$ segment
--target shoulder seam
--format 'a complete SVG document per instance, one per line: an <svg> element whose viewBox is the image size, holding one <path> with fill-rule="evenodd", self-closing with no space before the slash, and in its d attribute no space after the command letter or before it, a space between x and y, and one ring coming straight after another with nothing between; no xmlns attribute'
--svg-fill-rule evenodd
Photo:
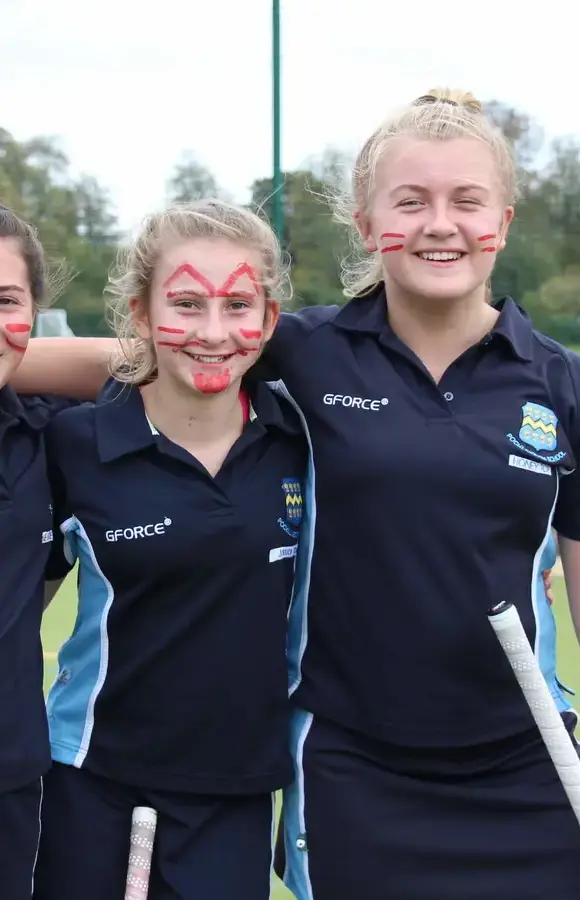
<svg viewBox="0 0 580 900"><path fill-rule="evenodd" d="M574 380L568 356L565 348L546 336L539 333L534 330L532 333L534 338L544 347L562 358L565 363L570 383L571 383L577 409L580 407L578 390Z"/></svg>
<svg viewBox="0 0 580 900"><path fill-rule="evenodd" d="M309 324L304 336L304 340L308 340L318 328L328 325L333 323L336 317L342 308L343 307L338 307L335 313L332 317L329 317L323 321L319 321L311 325ZM303 345L299 341L294 349L293 353L291 352L288 358L291 362L300 349L303 349Z"/></svg>

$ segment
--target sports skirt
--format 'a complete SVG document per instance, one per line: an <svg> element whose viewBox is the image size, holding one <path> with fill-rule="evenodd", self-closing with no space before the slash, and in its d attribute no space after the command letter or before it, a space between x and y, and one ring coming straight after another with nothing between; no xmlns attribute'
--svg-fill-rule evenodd
<svg viewBox="0 0 580 900"><path fill-rule="evenodd" d="M294 714L292 737L296 779L284 796L283 849L278 847L277 868L284 868L285 883L299 900L565 900L580 900L580 827L537 729L493 743L451 750L395 747L354 733L302 710ZM571 735L577 718L571 713L564 716Z"/></svg>

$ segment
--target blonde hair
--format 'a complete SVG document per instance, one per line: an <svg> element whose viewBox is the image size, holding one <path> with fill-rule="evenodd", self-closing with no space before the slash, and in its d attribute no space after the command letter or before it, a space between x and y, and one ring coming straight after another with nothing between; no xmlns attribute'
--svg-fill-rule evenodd
<svg viewBox="0 0 580 900"><path fill-rule="evenodd" d="M117 380L137 385L148 381L156 374L157 360L153 341L141 338L137 332L131 310L133 304L147 305L156 265L163 250L174 241L198 238L226 239L259 251L262 259L261 284L267 298L282 302L291 292L288 267L285 263L277 237L265 221L251 211L217 199L202 199L189 203L175 203L163 211L151 215L146 218L136 238L127 246L120 249L116 262L111 270L107 287L109 320L120 342L121 353L112 361L111 372Z"/></svg>
<svg viewBox="0 0 580 900"><path fill-rule="evenodd" d="M496 159L507 206L515 202L517 191L516 165L512 149L504 135L483 113L481 104L471 93L445 88L434 88L392 115L377 128L364 144L356 159L353 170L351 191L347 193L338 191L329 196L335 219L350 229L351 256L342 261L342 280L345 296L351 297L368 292L383 280L380 255L378 251L370 256L365 252L353 218L357 212L367 213L377 167L389 143L393 138L403 136L437 140L460 138L476 139L488 145Z"/></svg>

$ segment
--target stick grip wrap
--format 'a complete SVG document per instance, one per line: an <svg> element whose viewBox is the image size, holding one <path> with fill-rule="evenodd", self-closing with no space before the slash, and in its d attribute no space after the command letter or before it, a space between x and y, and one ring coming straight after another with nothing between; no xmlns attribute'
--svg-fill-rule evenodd
<svg viewBox="0 0 580 900"><path fill-rule="evenodd" d="M529 642L515 606L507 603L502 603L490 610L488 616L489 620L513 670L565 790L573 810L580 824L580 759L556 706Z"/></svg>
<svg viewBox="0 0 580 900"><path fill-rule="evenodd" d="M157 820L157 812L149 807L137 807L133 810L130 843L130 847L125 896L125 900L147 900L152 857Z"/></svg>

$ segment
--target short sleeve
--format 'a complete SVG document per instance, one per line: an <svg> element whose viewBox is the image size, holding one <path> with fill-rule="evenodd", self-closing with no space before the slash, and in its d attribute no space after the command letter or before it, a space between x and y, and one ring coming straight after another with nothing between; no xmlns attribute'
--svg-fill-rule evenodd
<svg viewBox="0 0 580 900"><path fill-rule="evenodd" d="M18 397L20 402L26 413L27 417L35 427L40 428L46 427L58 413L70 407L80 405L82 401L71 398L62 397L54 395L31 395L19 394Z"/></svg>
<svg viewBox="0 0 580 900"><path fill-rule="evenodd" d="M570 388L566 399L569 410L568 421L561 424L566 431L574 460L574 469L567 474L560 474L559 489L553 524L558 533L569 539L580 541L580 356L574 353L567 352L566 356L570 377Z"/></svg>
<svg viewBox="0 0 580 900"><path fill-rule="evenodd" d="M47 463L47 471L51 489L53 516L53 538L50 555L45 568L45 581L61 580L69 573L74 566L74 560L69 559L65 551L65 541L60 527L69 516L67 508L66 485L64 476L59 466L54 437L54 429L51 424L47 429L45 436Z"/></svg>
<svg viewBox="0 0 580 900"><path fill-rule="evenodd" d="M273 335L256 366L258 376L267 380L276 380L285 377L285 371L289 362L300 349L303 342L314 329L335 317L340 310L339 306L311 306L294 313L282 313Z"/></svg>

